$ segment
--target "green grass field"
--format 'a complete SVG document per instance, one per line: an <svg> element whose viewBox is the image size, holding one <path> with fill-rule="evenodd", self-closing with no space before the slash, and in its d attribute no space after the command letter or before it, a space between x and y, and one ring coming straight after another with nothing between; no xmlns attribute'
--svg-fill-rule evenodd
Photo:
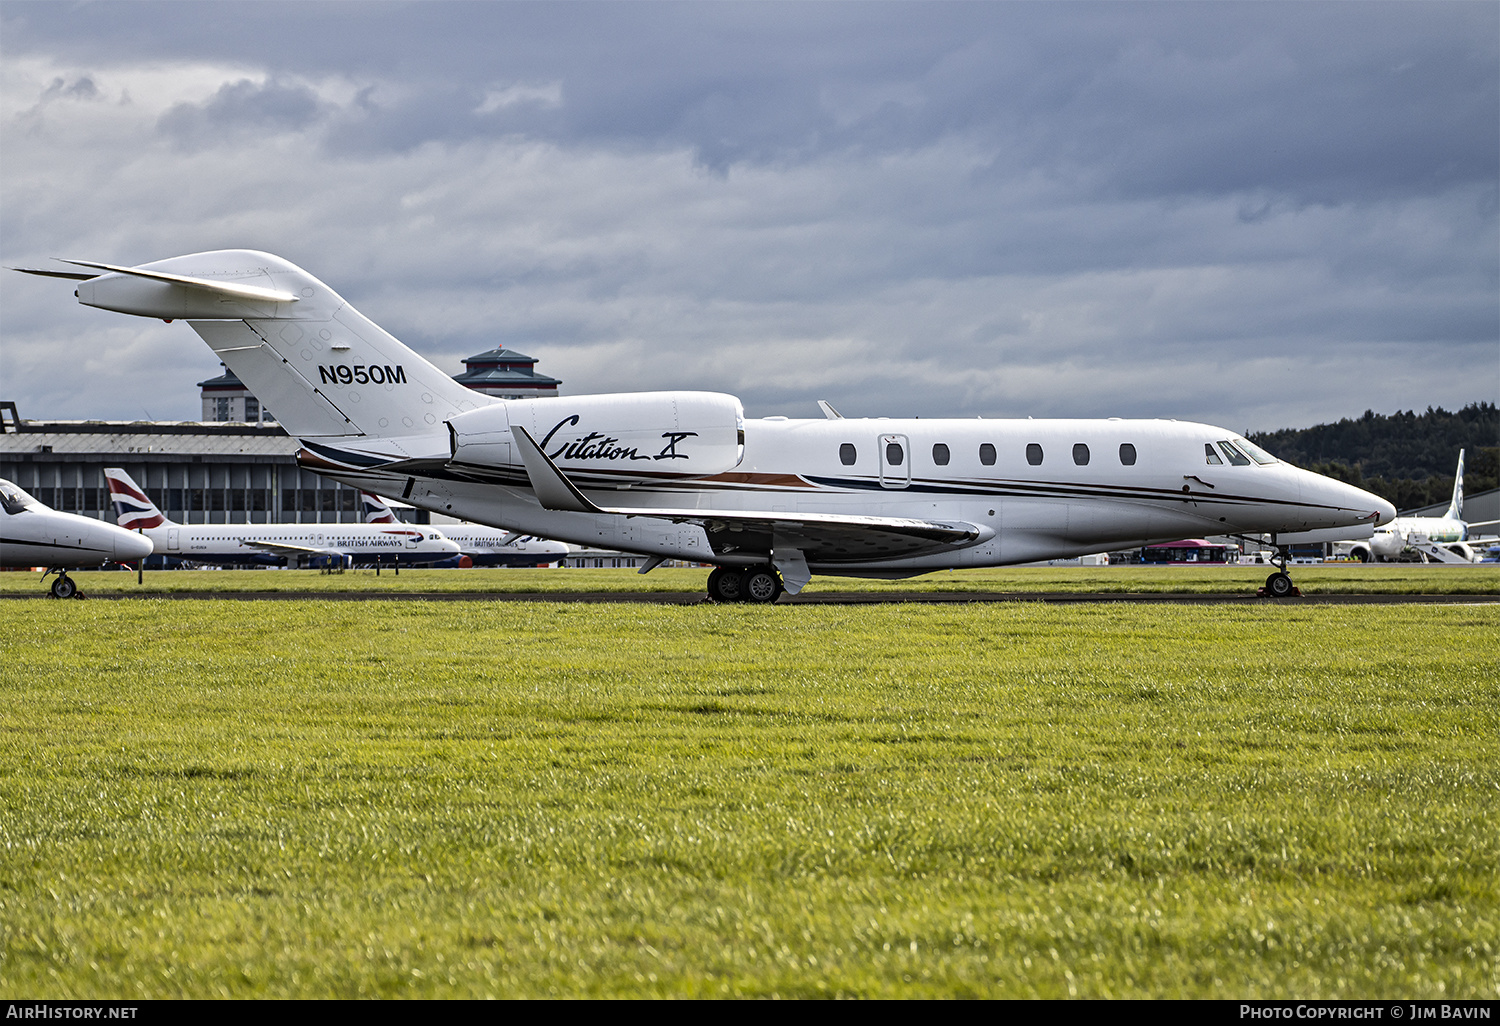
<svg viewBox="0 0 1500 1026"><path fill-rule="evenodd" d="M644 576L631 569L536 569L404 570L399 576L388 570L377 577L373 569L334 574L296 570L192 571L148 571L141 586L134 573L97 571L72 574L86 594L99 596L209 592L327 593L381 591L397 594L417 592L561 593L598 592L703 592L707 569L659 568ZM884 594L947 592L1198 593L1253 594L1273 568L1249 565L1241 567L1111 567L1009 568L939 572L898 582L817 576L808 587L808 593L857 592ZM1494 594L1500 591L1500 565L1451 566L1330 564L1293 567L1293 578L1306 594ZM0 596L45 594L39 573L0 573Z"/></svg>
<svg viewBox="0 0 1500 1026"><path fill-rule="evenodd" d="M1166 606L990 604L956 606L788 607L281 601L147 601L5 603L0 634L0 994L6 997L495 996L1497 997L1500 987L1500 606Z"/></svg>

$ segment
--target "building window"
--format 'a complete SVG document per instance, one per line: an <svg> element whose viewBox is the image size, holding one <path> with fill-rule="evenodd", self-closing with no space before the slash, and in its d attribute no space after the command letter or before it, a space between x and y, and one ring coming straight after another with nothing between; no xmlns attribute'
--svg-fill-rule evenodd
<svg viewBox="0 0 1500 1026"><path fill-rule="evenodd" d="M1122 443L1119 448L1119 458L1122 465L1129 466L1135 465L1137 456L1135 447L1130 443Z"/></svg>
<svg viewBox="0 0 1500 1026"><path fill-rule="evenodd" d="M939 466L945 466L949 464L950 458L950 453L949 448L946 444L940 443L935 443L932 448L932 457L935 464Z"/></svg>
<svg viewBox="0 0 1500 1026"><path fill-rule="evenodd" d="M1073 447L1072 453L1075 464L1081 466L1085 466L1089 464L1090 458L1090 451L1087 445L1083 443L1075 443Z"/></svg>
<svg viewBox="0 0 1500 1026"><path fill-rule="evenodd" d="M245 400L245 420L252 423L257 422L260 417L260 407L258 399L248 396Z"/></svg>
<svg viewBox="0 0 1500 1026"><path fill-rule="evenodd" d="M1044 456L1042 447L1036 443L1029 443L1026 448L1027 463L1033 466L1038 466L1042 464Z"/></svg>
<svg viewBox="0 0 1500 1026"><path fill-rule="evenodd" d="M982 443L979 448L979 452L980 462L985 466L993 466L996 462L996 451L994 446L990 443Z"/></svg>
<svg viewBox="0 0 1500 1026"><path fill-rule="evenodd" d="M854 445L850 443L843 443L840 447L839 454L841 463L846 466L851 466L855 464L857 456L856 449Z"/></svg>
<svg viewBox="0 0 1500 1026"><path fill-rule="evenodd" d="M214 406L213 419L220 422L228 421L230 417L230 400L227 398L217 398L213 400Z"/></svg>

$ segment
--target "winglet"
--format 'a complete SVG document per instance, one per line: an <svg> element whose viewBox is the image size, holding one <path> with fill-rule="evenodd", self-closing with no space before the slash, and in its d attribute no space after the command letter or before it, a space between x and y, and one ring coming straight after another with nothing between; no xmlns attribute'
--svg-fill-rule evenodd
<svg viewBox="0 0 1500 1026"><path fill-rule="evenodd" d="M512 424L512 434L534 491L543 508L550 510L600 514L605 512L586 497L569 481L522 427Z"/></svg>

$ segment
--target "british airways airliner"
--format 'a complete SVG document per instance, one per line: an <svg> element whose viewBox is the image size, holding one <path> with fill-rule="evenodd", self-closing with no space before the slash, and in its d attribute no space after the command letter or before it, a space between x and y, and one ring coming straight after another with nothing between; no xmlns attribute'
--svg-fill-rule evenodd
<svg viewBox="0 0 1500 1026"><path fill-rule="evenodd" d="M153 542L155 554L194 563L263 563L318 567L362 564L407 565L433 565L460 558L460 548L434 528L403 525L337 524L253 524L185 525L169 520L122 468L105 468L105 474L120 527L141 531Z"/></svg>
<svg viewBox="0 0 1500 1026"><path fill-rule="evenodd" d="M458 545L462 554L462 566L495 567L535 567L562 562L570 551L564 543L534 537L517 532L464 523L444 524L441 528L444 536ZM379 497L368 492L361 492L360 497L365 523L370 524L379 523L394 524L399 522L390 507Z"/></svg>

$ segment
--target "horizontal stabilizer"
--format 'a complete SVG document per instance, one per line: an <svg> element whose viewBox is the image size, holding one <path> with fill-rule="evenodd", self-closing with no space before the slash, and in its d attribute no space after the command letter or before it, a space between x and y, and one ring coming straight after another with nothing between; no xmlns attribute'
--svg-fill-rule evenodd
<svg viewBox="0 0 1500 1026"><path fill-rule="evenodd" d="M299 297L289 292L256 286L243 285L188 276L95 262L58 258L61 262L178 285L205 290L217 294L236 298L278 302L297 302Z"/></svg>
<svg viewBox="0 0 1500 1026"><path fill-rule="evenodd" d="M9 267L8 269L33 275L74 280L85 281L98 277L100 275L55 270L17 267Z"/></svg>

